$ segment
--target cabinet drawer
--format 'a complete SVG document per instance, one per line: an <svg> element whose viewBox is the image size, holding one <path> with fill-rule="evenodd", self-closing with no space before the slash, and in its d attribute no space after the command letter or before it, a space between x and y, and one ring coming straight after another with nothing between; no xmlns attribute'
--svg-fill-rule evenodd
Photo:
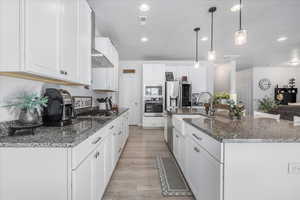
<svg viewBox="0 0 300 200"><path fill-rule="evenodd" d="M222 143L219 142L205 133L188 124L186 126L186 130L185 130L189 137L190 137L196 142L204 149L213 157L218 161L221 162L223 162L222 149Z"/></svg>
<svg viewBox="0 0 300 200"><path fill-rule="evenodd" d="M143 127L150 128L160 128L164 127L164 117L143 117Z"/></svg>
<svg viewBox="0 0 300 200"><path fill-rule="evenodd" d="M72 169L75 169L100 143L103 142L108 133L107 128L108 130L109 125L101 129L96 133L92 135L84 141L72 149Z"/></svg>

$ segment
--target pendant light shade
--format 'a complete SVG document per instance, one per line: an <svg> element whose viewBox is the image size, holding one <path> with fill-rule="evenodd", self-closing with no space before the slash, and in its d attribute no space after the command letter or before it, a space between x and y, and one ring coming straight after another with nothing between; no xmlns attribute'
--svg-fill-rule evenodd
<svg viewBox="0 0 300 200"><path fill-rule="evenodd" d="M198 49L199 43L198 45L199 38L199 34L200 28L198 27L193 30L196 32L196 53L194 66L195 68L199 68L200 64L199 65L198 54Z"/></svg>
<svg viewBox="0 0 300 200"><path fill-rule="evenodd" d="M214 33L214 11L215 13L217 9L216 7L212 7L209 9L209 13L211 13L211 47L209 52L208 53L208 59L209 61L213 61L216 60L216 52L213 47Z"/></svg>
<svg viewBox="0 0 300 200"><path fill-rule="evenodd" d="M242 28L242 8L243 8L242 4L242 0L240 0L239 18L239 30L235 32L235 45L239 45L239 46L243 45L247 43L247 30L243 29Z"/></svg>

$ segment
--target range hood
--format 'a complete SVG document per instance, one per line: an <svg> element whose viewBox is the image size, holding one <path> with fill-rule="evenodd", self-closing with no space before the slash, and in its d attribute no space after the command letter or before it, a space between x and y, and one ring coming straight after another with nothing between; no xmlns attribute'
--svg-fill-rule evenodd
<svg viewBox="0 0 300 200"><path fill-rule="evenodd" d="M96 33L95 13L92 10L92 28L91 32L92 44L92 67L95 68L109 68L114 67L114 65L109 57L108 53L102 48L98 46L104 46L102 45L97 45L96 42L96 35L99 35L99 33Z"/></svg>
<svg viewBox="0 0 300 200"><path fill-rule="evenodd" d="M95 68L105 68L114 67L114 66L109 59L105 56L101 52L94 48L92 50L92 67Z"/></svg>

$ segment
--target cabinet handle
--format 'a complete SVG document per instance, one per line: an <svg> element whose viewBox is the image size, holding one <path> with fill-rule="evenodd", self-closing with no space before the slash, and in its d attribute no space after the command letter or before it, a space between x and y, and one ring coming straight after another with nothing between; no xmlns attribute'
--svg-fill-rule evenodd
<svg viewBox="0 0 300 200"><path fill-rule="evenodd" d="M100 153L98 152L97 152L94 157L97 159L99 157Z"/></svg>
<svg viewBox="0 0 300 200"><path fill-rule="evenodd" d="M197 140L201 141L202 139L202 138L196 135L197 134L192 134Z"/></svg>
<svg viewBox="0 0 300 200"><path fill-rule="evenodd" d="M197 147L194 147L194 152L195 150L198 154L200 151Z"/></svg>
<svg viewBox="0 0 300 200"><path fill-rule="evenodd" d="M97 138L94 142L93 140L92 144L96 144L103 138L101 137Z"/></svg>
<svg viewBox="0 0 300 200"><path fill-rule="evenodd" d="M110 128L110 130L114 128L113 124Z"/></svg>
<svg viewBox="0 0 300 200"><path fill-rule="evenodd" d="M117 134L120 135L122 134L122 131L121 131Z"/></svg>

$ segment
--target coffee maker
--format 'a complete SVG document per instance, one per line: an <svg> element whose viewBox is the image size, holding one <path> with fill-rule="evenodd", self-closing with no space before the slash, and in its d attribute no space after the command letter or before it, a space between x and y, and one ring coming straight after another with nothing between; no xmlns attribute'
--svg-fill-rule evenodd
<svg viewBox="0 0 300 200"><path fill-rule="evenodd" d="M48 98L48 104L43 113L43 122L45 126L53 126L60 127L68 125L72 123L72 119L75 117L74 106L71 94L68 91L60 89L48 88L46 91L44 96Z"/></svg>

